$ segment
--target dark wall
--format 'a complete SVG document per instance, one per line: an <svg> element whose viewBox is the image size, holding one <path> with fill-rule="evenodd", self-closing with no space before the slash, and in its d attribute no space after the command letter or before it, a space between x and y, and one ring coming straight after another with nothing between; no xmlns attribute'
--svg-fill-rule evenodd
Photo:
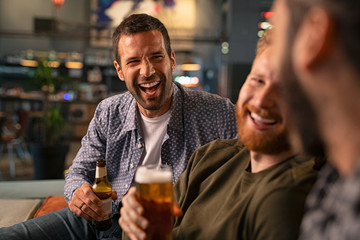
<svg viewBox="0 0 360 240"><path fill-rule="evenodd" d="M261 12L270 10L272 4L272 0L230 0L230 5L228 13L228 24L227 29L229 37L230 52L227 58L228 74L228 82L227 84L228 90L227 94L234 103L237 100L239 91L247 76L251 69L252 62L255 56L256 45L258 40L258 36L257 34L260 29L258 27L258 23L262 21Z"/></svg>
<svg viewBox="0 0 360 240"><path fill-rule="evenodd" d="M237 103L236 102L238 98L239 92L248 75L250 72L251 68L251 64L247 64L245 63L243 64L234 64L230 66L229 67L230 76L231 82L231 86L229 94L229 97L233 103Z"/></svg>

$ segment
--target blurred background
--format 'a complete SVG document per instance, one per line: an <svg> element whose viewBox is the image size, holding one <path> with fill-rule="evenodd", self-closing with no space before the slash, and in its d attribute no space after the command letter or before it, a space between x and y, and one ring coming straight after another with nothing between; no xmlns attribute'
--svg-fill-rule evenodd
<svg viewBox="0 0 360 240"><path fill-rule="evenodd" d="M235 103L240 89L249 72L255 53L256 42L264 30L269 27L267 20L271 15L270 8L273 0L76 0L0 0L0 124L1 130L0 153L0 180L54 179L63 178L64 172L70 165L80 146L80 141L86 131L98 102L107 97L126 91L125 84L118 79L113 64L111 38L114 28L127 16L133 13L147 13L160 19L167 27L176 56L177 68L173 75L175 81L199 91L207 91L229 98Z"/></svg>

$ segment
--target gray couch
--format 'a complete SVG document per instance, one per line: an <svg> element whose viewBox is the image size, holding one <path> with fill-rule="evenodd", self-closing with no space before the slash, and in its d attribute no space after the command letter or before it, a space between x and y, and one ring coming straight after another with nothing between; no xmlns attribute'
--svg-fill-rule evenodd
<svg viewBox="0 0 360 240"><path fill-rule="evenodd" d="M64 192L64 179L57 180L42 180L20 181L0 181L0 227L10 226L17 223L24 221L28 219L31 219L40 206L43 201L49 196L53 195L58 196L62 196Z"/></svg>

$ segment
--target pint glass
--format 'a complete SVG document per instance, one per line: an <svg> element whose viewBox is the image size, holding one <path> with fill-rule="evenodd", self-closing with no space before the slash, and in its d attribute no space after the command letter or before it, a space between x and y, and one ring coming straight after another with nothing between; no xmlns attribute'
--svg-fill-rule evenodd
<svg viewBox="0 0 360 240"><path fill-rule="evenodd" d="M144 217L150 222L149 226L146 230L147 238L149 240L172 240L172 233L173 219L171 211L172 211L173 200L172 175L171 167L166 165L149 165L147 166L139 166L136 172L135 179L137 195L139 201L144 208Z"/></svg>

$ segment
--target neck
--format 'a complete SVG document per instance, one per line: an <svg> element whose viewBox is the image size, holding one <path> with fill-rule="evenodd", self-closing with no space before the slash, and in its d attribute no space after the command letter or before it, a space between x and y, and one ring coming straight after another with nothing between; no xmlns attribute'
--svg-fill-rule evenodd
<svg viewBox="0 0 360 240"><path fill-rule="evenodd" d="M285 160L294 155L293 151L290 151L282 152L278 154L265 154L252 151L250 151L251 163L251 171L252 173L256 173L264 170Z"/></svg>
<svg viewBox="0 0 360 240"><path fill-rule="evenodd" d="M159 117L164 114L170 109L172 101L172 97L173 93L174 90L172 89L169 96L162 106L159 109L155 110L150 110L143 108L138 102L137 104L139 109L143 115L149 118L154 118Z"/></svg>
<svg viewBox="0 0 360 240"><path fill-rule="evenodd" d="M170 107L165 109L155 110L148 110L143 108L138 104L139 109L143 116L147 117L148 118L157 118L163 115L169 111Z"/></svg>
<svg viewBox="0 0 360 240"><path fill-rule="evenodd" d="M348 113L347 117L344 113L338 113L337 120L332 122L332 126L329 124L324 125L323 128L322 134L325 141L327 151L328 161L332 163L343 177L347 177L353 174L360 156L360 134L359 136L360 128L359 124L360 120L360 116L356 116L357 112L352 110L353 114ZM354 109L360 109L360 105L353 108Z"/></svg>

